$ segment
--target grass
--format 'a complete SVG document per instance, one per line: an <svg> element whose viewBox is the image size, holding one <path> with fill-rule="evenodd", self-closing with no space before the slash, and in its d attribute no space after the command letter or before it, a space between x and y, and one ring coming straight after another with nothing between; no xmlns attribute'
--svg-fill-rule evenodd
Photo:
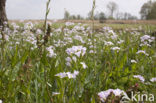
<svg viewBox="0 0 156 103"><path fill-rule="evenodd" d="M50 26L51 30L50 35L48 34L44 35L44 31L40 23L36 24L26 23L19 24L13 24L11 30L4 31L5 39L0 38L0 44L1 42L0 51L0 99L5 103L51 103L49 102L58 103L99 103L102 101L98 95L99 92L104 91L110 89L116 89L118 88L128 93L129 90L142 93L148 93L156 95L156 86L155 82L150 81L151 78L156 77L155 46L155 41L151 42L148 42L149 38L147 39L147 43L140 40L144 35L148 34L151 35L149 31L153 28L141 27L145 28L146 33L140 32L125 32L126 28L132 27L139 30L139 25L132 25L114 24L106 25L100 24L100 31L94 32L94 38L91 37L91 33L92 29L89 28L89 25L79 24L75 23L75 24L70 23L66 24L60 23L62 24L55 23ZM71 78L67 77L61 78L55 75L62 72L69 72L74 73L74 71L78 71L79 73L75 78ZM67 49L71 48L74 46L81 46L87 48L83 55L82 50L74 51L80 53L80 56L72 52L68 53ZM145 79L144 83L139 80L139 79L132 77L135 75L142 75ZM124 28L119 32L112 32L116 28ZM148 55L144 53L136 53L140 50L145 51ZM118 99L115 97L111 96L111 101ZM113 28L101 29L106 26L109 26ZM87 67L85 70L83 66L82 61ZM135 59L136 63L130 61ZM140 86L135 87L136 83ZM141 46L139 45L145 43L145 45ZM47 48L51 46L51 50ZM71 59L67 61L67 57ZM116 46L120 49L115 49ZM110 41L112 44L108 45ZM46 35L48 39L45 39ZM46 43L43 45L44 41ZM149 44L150 46L146 45Z"/></svg>
<svg viewBox="0 0 156 103"><path fill-rule="evenodd" d="M151 24L154 23L155 23L155 21L151 21L147 20L142 21L138 20L137 23L136 23L132 21L127 22L125 19L125 21L123 20L124 21L118 20L108 20L108 22L104 23L98 23L100 22L95 20L95 29L97 29L101 28L105 26L111 27L115 30L116 28L117 30L131 28L137 28L142 27L144 31L145 28L146 31L150 29L150 30L155 31L156 27L155 24ZM91 26L92 24L93 23L89 20L67 20L70 22L79 23L86 24ZM63 20L60 20L56 21L56 22L52 20L48 20L49 22L53 22L54 25L52 26L56 26L58 28L63 25L65 25L63 24L67 21ZM26 21L21 21L25 23L29 22L36 23L41 23L41 24L45 21L43 20L24 20ZM18 24L22 24L20 22L20 20L10 20L9 23L13 23L14 22Z"/></svg>
<svg viewBox="0 0 156 103"><path fill-rule="evenodd" d="M46 19L50 10L49 7L50 0L47 1L45 20L43 21L22 21L14 23L10 22L10 27L0 32L0 102L7 103L119 103L126 96L131 98L132 92L136 94L136 101L131 100L130 98L129 103L138 103L140 94L149 94L154 96L150 99L145 97L143 101L151 103L155 101L156 89L156 61L155 63L156 55L155 49L156 43L155 38L151 34L155 31L156 25L149 25L155 22L146 21L149 24L145 25L145 21L136 21L133 25L133 21L107 21L107 24L101 24L93 19L96 0L93 0L92 15L92 22L83 21L83 23L76 22L76 23L58 21L54 23Z"/></svg>

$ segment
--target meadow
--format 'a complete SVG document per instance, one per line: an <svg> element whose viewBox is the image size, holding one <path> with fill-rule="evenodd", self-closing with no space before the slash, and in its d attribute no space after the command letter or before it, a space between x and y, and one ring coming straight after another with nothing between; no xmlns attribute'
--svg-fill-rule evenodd
<svg viewBox="0 0 156 103"><path fill-rule="evenodd" d="M131 92L137 93L136 99L138 100L139 94L144 93L156 95L156 45L155 38L152 34L154 26L136 25L133 28L133 25L125 27L120 24L109 24L100 26L98 30L92 28L92 26L86 23L79 23L67 22L59 24L59 23L48 22L47 29L43 28L43 24L36 22L24 22L20 21L19 23L13 22L9 24L11 28L7 28L2 32L0 34L0 100L4 103L123 103L128 100L121 97L126 96L131 97ZM129 100L128 103L136 103L139 101L133 101ZM156 99L151 97L150 99L154 102ZM114 27L122 28L120 29L115 29ZM146 98L142 101L146 102Z"/></svg>

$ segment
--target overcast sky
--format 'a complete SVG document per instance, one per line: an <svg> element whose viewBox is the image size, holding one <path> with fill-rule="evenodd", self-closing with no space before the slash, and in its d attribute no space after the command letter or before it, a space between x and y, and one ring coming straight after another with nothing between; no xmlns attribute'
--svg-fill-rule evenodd
<svg viewBox="0 0 156 103"><path fill-rule="evenodd" d="M48 0L7 0L7 8L6 6L7 11L7 15L9 19L43 19L45 14L45 10L46 2ZM63 18L65 9L71 13L69 14L80 14L85 17L86 17L88 13L91 9L93 0L51 0L50 7L51 9L50 13L48 17L50 19L58 19ZM139 12L141 7L144 3L148 1L149 0L96 0L96 11L102 11L106 12L107 11L106 4L107 6L108 2L113 1L117 3L119 7L119 10L117 11L124 12L128 12L139 17Z"/></svg>

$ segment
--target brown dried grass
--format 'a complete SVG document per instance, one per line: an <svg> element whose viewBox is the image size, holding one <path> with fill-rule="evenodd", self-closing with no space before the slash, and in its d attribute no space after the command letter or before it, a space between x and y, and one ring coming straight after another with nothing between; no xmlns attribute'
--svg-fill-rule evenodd
<svg viewBox="0 0 156 103"><path fill-rule="evenodd" d="M104 23L107 24L151 24L156 25L156 20L105 20ZM92 21L90 20L57 20L58 23L63 23L69 21L67 22L81 23L92 23ZM28 19L30 20L24 20L21 22L30 22L28 21L35 22L44 22L44 20L34 20ZM9 20L9 22L19 22L22 20ZM95 20L95 23L99 23L99 21L97 20ZM52 22L55 20L47 20Z"/></svg>

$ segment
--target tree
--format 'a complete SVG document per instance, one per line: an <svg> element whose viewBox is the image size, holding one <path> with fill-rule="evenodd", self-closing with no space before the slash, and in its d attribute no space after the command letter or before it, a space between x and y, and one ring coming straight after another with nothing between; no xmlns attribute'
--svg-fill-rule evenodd
<svg viewBox="0 0 156 103"><path fill-rule="evenodd" d="M82 17L78 14L76 18L78 19L76 20L80 20L81 18Z"/></svg>
<svg viewBox="0 0 156 103"><path fill-rule="evenodd" d="M6 0L0 0L0 26L4 26L4 22L7 22L6 10L5 9L6 4Z"/></svg>
<svg viewBox="0 0 156 103"><path fill-rule="evenodd" d="M109 2L107 5L107 7L110 13L110 17L108 18L113 18L114 14L114 12L118 9L118 5L114 2Z"/></svg>
<svg viewBox="0 0 156 103"><path fill-rule="evenodd" d="M97 11L96 14L94 16L94 20L99 20L99 13ZM88 15L87 19L91 20L92 18L92 12L91 10L88 14Z"/></svg>
<svg viewBox="0 0 156 103"><path fill-rule="evenodd" d="M76 18L78 20L83 20L84 19L79 13Z"/></svg>
<svg viewBox="0 0 156 103"><path fill-rule="evenodd" d="M76 20L76 16L74 15L72 15L68 18L71 20Z"/></svg>
<svg viewBox="0 0 156 103"><path fill-rule="evenodd" d="M119 11L116 15L116 19L118 20L122 20L124 17L124 13L120 12Z"/></svg>
<svg viewBox="0 0 156 103"><path fill-rule="evenodd" d="M122 19L127 20L137 20L137 17L132 15L129 13L125 12L124 14L124 18Z"/></svg>
<svg viewBox="0 0 156 103"><path fill-rule="evenodd" d="M70 13L66 10L65 9L64 18L66 20L68 20L70 16Z"/></svg>
<svg viewBox="0 0 156 103"><path fill-rule="evenodd" d="M152 7L152 2L150 1L148 2L143 4L143 6L142 6L140 11L141 17L141 19L147 19L148 16L151 11Z"/></svg>
<svg viewBox="0 0 156 103"><path fill-rule="evenodd" d="M148 19L156 20L156 2L153 2L152 5L151 10L147 16L147 20Z"/></svg>
<svg viewBox="0 0 156 103"><path fill-rule="evenodd" d="M91 10L88 14L88 15L87 19L91 20L91 16L92 12Z"/></svg>
<svg viewBox="0 0 156 103"><path fill-rule="evenodd" d="M99 20L100 16L99 18L99 12L96 12L94 16L94 20Z"/></svg>
<svg viewBox="0 0 156 103"><path fill-rule="evenodd" d="M119 20L136 20L139 19L135 16L129 13L125 12L126 13L120 12L119 11L116 15L116 19Z"/></svg>
<svg viewBox="0 0 156 103"><path fill-rule="evenodd" d="M99 21L100 23L104 23L104 22L106 19L105 15L102 11L99 15Z"/></svg>
<svg viewBox="0 0 156 103"><path fill-rule="evenodd" d="M148 2L143 4L143 6L142 6L140 11L141 17L141 19L145 19L148 20L152 19L156 19L156 1L154 2L150 1Z"/></svg>

